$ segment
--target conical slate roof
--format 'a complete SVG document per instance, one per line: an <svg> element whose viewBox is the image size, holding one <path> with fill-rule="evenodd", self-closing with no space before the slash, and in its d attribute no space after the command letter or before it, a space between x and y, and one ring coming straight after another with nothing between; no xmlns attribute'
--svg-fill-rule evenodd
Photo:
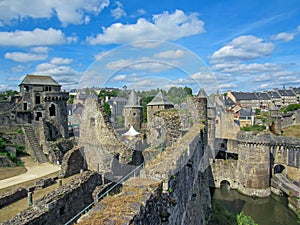
<svg viewBox="0 0 300 225"><path fill-rule="evenodd" d="M136 90L132 90L127 101L126 105L124 107L130 108L131 107L141 107L140 103L139 105L138 97L135 91Z"/></svg>
<svg viewBox="0 0 300 225"><path fill-rule="evenodd" d="M208 96L204 88L201 88L198 93L197 96L198 97L207 97Z"/></svg>
<svg viewBox="0 0 300 225"><path fill-rule="evenodd" d="M162 91L160 90L156 96L152 99L152 101L147 104L147 106L162 105L172 105L173 107L173 103L169 101Z"/></svg>

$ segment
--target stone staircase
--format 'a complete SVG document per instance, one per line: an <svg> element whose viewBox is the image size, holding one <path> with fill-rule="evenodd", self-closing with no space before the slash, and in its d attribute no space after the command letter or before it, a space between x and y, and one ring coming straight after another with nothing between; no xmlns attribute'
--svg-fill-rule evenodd
<svg viewBox="0 0 300 225"><path fill-rule="evenodd" d="M47 162L47 159L41 148L39 144L39 142L34 131L34 127L33 126L28 124L29 125L23 125L23 126L25 133L26 138L27 138L30 149L28 149L31 156L35 158L38 162L42 163Z"/></svg>

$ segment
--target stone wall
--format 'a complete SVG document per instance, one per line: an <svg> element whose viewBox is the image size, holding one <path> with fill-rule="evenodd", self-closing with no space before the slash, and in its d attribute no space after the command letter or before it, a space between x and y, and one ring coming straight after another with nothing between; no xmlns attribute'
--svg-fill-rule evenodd
<svg viewBox="0 0 300 225"><path fill-rule="evenodd" d="M270 195L270 155L269 148L267 145L251 143L239 142L239 148L243 150L239 155L238 165L238 169L240 174L239 179L240 180L239 185L239 191L247 195L252 196L265 197Z"/></svg>
<svg viewBox="0 0 300 225"><path fill-rule="evenodd" d="M34 201L34 205L23 211L8 221L4 222L3 225L13 224L24 225L38 225L42 224L47 225L51 225L55 224L57 225L64 224L68 221L75 215L93 201L93 192L97 186L101 185L101 175L87 171L78 175L67 184L58 188L54 191L47 194L41 199L35 202Z"/></svg>
<svg viewBox="0 0 300 225"><path fill-rule="evenodd" d="M96 170L99 168L100 173L104 174L111 171L112 166L112 162L117 155L121 163L128 163L131 159L133 153L133 149L128 148L125 144L119 141L109 121L109 118L105 116L102 107L96 100L92 99L88 99L85 101L80 128L80 135L78 143L78 147L83 147L83 152L87 165L90 170Z"/></svg>
<svg viewBox="0 0 300 225"><path fill-rule="evenodd" d="M210 162L212 176L210 176L210 186L213 187L220 188L221 186L221 182L224 181L228 181L231 189L238 189L238 188L240 173L238 169L238 161L236 160L230 159L226 160L220 159L214 159L216 160L211 160L211 164Z"/></svg>
<svg viewBox="0 0 300 225"><path fill-rule="evenodd" d="M190 131L171 147L167 148L153 160L146 165L144 170L140 171L140 178L130 179L125 185L121 194L104 198L101 202L96 205L89 215L81 219L79 224L171 224L198 224L206 224L211 210L211 203L208 181L208 168L200 169L205 149L204 141L200 134L198 124Z"/></svg>
<svg viewBox="0 0 300 225"><path fill-rule="evenodd" d="M281 127L283 128L288 127L294 125L300 124L300 109L297 110L289 113L287 113L282 115L281 120Z"/></svg>
<svg viewBox="0 0 300 225"><path fill-rule="evenodd" d="M178 111L175 109L169 109L165 110L158 111L152 116L152 120L148 122L148 127L149 131L147 137L147 142L153 147L159 147L164 148L171 145L176 142L181 135L181 130L182 130L180 118Z"/></svg>
<svg viewBox="0 0 300 225"><path fill-rule="evenodd" d="M60 176L66 178L64 177L68 177L78 173L83 169L85 169L86 165L86 163L82 154L79 148L75 148L67 152L64 156L62 161L61 168Z"/></svg>
<svg viewBox="0 0 300 225"><path fill-rule="evenodd" d="M15 167L16 165L17 164L13 162L9 157L5 156L0 156L0 168L9 167Z"/></svg>
<svg viewBox="0 0 300 225"><path fill-rule="evenodd" d="M20 187L16 189L6 193L0 196L0 209L17 201L26 197L28 192L26 188Z"/></svg>
<svg viewBox="0 0 300 225"><path fill-rule="evenodd" d="M140 178L130 179L125 185L121 194L104 198L101 202L97 204L87 217L81 219L80 224L184 224L206 224L210 213L211 203L208 180L209 170L206 156L207 138L205 123L198 121L207 121L206 112L206 99L195 99L191 103L198 112L194 112L195 120L193 127L183 136L178 139L172 146L168 146L162 151L153 151L149 152L149 156L145 156L145 168L140 171Z"/></svg>

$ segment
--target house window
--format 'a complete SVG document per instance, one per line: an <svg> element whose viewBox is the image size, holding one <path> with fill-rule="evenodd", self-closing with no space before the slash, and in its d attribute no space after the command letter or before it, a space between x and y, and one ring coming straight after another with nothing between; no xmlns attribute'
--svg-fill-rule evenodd
<svg viewBox="0 0 300 225"><path fill-rule="evenodd" d="M27 111L27 103L25 101L23 104L23 110L26 111Z"/></svg>

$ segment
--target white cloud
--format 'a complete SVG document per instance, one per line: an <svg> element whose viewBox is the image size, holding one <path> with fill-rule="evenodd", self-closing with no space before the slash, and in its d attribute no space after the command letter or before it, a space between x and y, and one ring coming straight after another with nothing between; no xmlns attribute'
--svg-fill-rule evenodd
<svg viewBox="0 0 300 225"><path fill-rule="evenodd" d="M297 30L299 33L300 31L300 25L298 25Z"/></svg>
<svg viewBox="0 0 300 225"><path fill-rule="evenodd" d="M191 78L197 80L208 80L215 79L214 75L211 73L206 73L198 72L196 73L191 75Z"/></svg>
<svg viewBox="0 0 300 225"><path fill-rule="evenodd" d="M238 87L238 85L231 83L222 83L224 84L219 84L219 88L222 89L231 90L229 89L234 89Z"/></svg>
<svg viewBox="0 0 300 225"><path fill-rule="evenodd" d="M204 27L204 22L198 19L198 13L192 13L188 15L180 10L176 10L174 13L164 12L161 14L153 15L152 22L150 22L142 18L138 19L137 24L126 24L116 23L107 28L103 27L103 33L99 34L95 37L88 37L87 42L93 45L98 44L111 44L113 43L118 44L131 42L145 40L176 40L181 38L190 36L198 34L205 32Z"/></svg>
<svg viewBox="0 0 300 225"><path fill-rule="evenodd" d="M48 47L34 47L29 50L32 52L39 53L43 53L47 54L50 50Z"/></svg>
<svg viewBox="0 0 300 225"><path fill-rule="evenodd" d="M272 43L268 42L264 42L263 39L255 37L256 36L250 35L246 35L248 36L241 36L234 39L229 43L220 49L216 51L212 54L211 59L213 63L217 61L236 61L251 60L261 58L261 57L270 55L273 52L274 46Z"/></svg>
<svg viewBox="0 0 300 225"><path fill-rule="evenodd" d="M10 52L12 53L7 53L4 55L6 59L10 59L17 62L23 62L36 61L43 60L47 58L47 55L35 54L31 53L15 52Z"/></svg>
<svg viewBox="0 0 300 225"><path fill-rule="evenodd" d="M13 73L19 73L25 70L26 68L26 67L22 65L18 65L12 68L12 70Z"/></svg>
<svg viewBox="0 0 300 225"><path fill-rule="evenodd" d="M43 63L36 66L35 71L31 74L45 74L50 75L59 83L65 88L69 89L77 87L81 76L81 73L75 70L68 66L62 65L58 65L51 63Z"/></svg>
<svg viewBox="0 0 300 225"><path fill-rule="evenodd" d="M0 46L13 46L22 47L31 46L52 45L63 44L67 42L67 40L62 31L51 28L45 30L37 28L32 31L22 31L18 30L13 32L0 32Z"/></svg>
<svg viewBox="0 0 300 225"><path fill-rule="evenodd" d="M106 66L108 69L115 70L119 70L119 69L127 66L133 63L133 60L132 59L128 59L126 60L122 59L120 60L114 61L107 64Z"/></svg>
<svg viewBox="0 0 300 225"><path fill-rule="evenodd" d="M283 66L273 63L266 63L262 64L256 63L248 64L228 63L223 63L221 64L217 64L212 67L212 69L220 71L224 73L237 74L253 74L269 72L273 72L278 71L283 69Z"/></svg>
<svg viewBox="0 0 300 225"><path fill-rule="evenodd" d="M52 58L52 59L50 63L52 64L59 65L65 64L69 64L74 60L67 58L61 58L56 57Z"/></svg>
<svg viewBox="0 0 300 225"><path fill-rule="evenodd" d="M89 21L86 15L98 15L103 9L109 5L109 0L91 0L87 1L83 0L61 1L45 0L24 0L20 1L6 0L2 0L0 6L0 23L5 24L10 24L14 21L23 19L28 17L35 18L50 18L56 16L62 23L65 26L69 24L80 24L85 23Z"/></svg>
<svg viewBox="0 0 300 225"><path fill-rule="evenodd" d="M184 51L180 50L170 50L162 52L161 52L154 55L154 57L166 59L175 59L180 58L184 56Z"/></svg>
<svg viewBox="0 0 300 225"><path fill-rule="evenodd" d="M149 72L160 72L168 70L174 68L174 66L170 64L156 60L148 59L150 58L145 58L141 59L136 59L138 60L128 59L125 60L123 59L111 62L106 65L106 68L113 70L127 69L128 70L148 71Z"/></svg>
<svg viewBox="0 0 300 225"><path fill-rule="evenodd" d="M123 81L128 77L125 75L119 75L115 77L114 76L113 80L118 81Z"/></svg>
<svg viewBox="0 0 300 225"><path fill-rule="evenodd" d="M103 51L98 53L94 56L95 60L99 60L104 59L102 58L106 56L105 55L109 54L110 51Z"/></svg>
<svg viewBox="0 0 300 225"><path fill-rule="evenodd" d="M294 33L289 33L284 32L280 33L276 35L275 35L271 38L274 40L282 40L286 42L288 42L294 39Z"/></svg>
<svg viewBox="0 0 300 225"><path fill-rule="evenodd" d="M33 47L35 48L31 48L28 53L22 52L8 52L3 56L7 59L10 59L16 62L23 62L38 61L46 59L48 56L49 48L47 47Z"/></svg>
<svg viewBox="0 0 300 225"><path fill-rule="evenodd" d="M122 18L121 17L126 15L126 11L125 13L122 3L121 5L121 2L117 1L115 3L117 7L115 9L111 10L111 15L116 19Z"/></svg>

